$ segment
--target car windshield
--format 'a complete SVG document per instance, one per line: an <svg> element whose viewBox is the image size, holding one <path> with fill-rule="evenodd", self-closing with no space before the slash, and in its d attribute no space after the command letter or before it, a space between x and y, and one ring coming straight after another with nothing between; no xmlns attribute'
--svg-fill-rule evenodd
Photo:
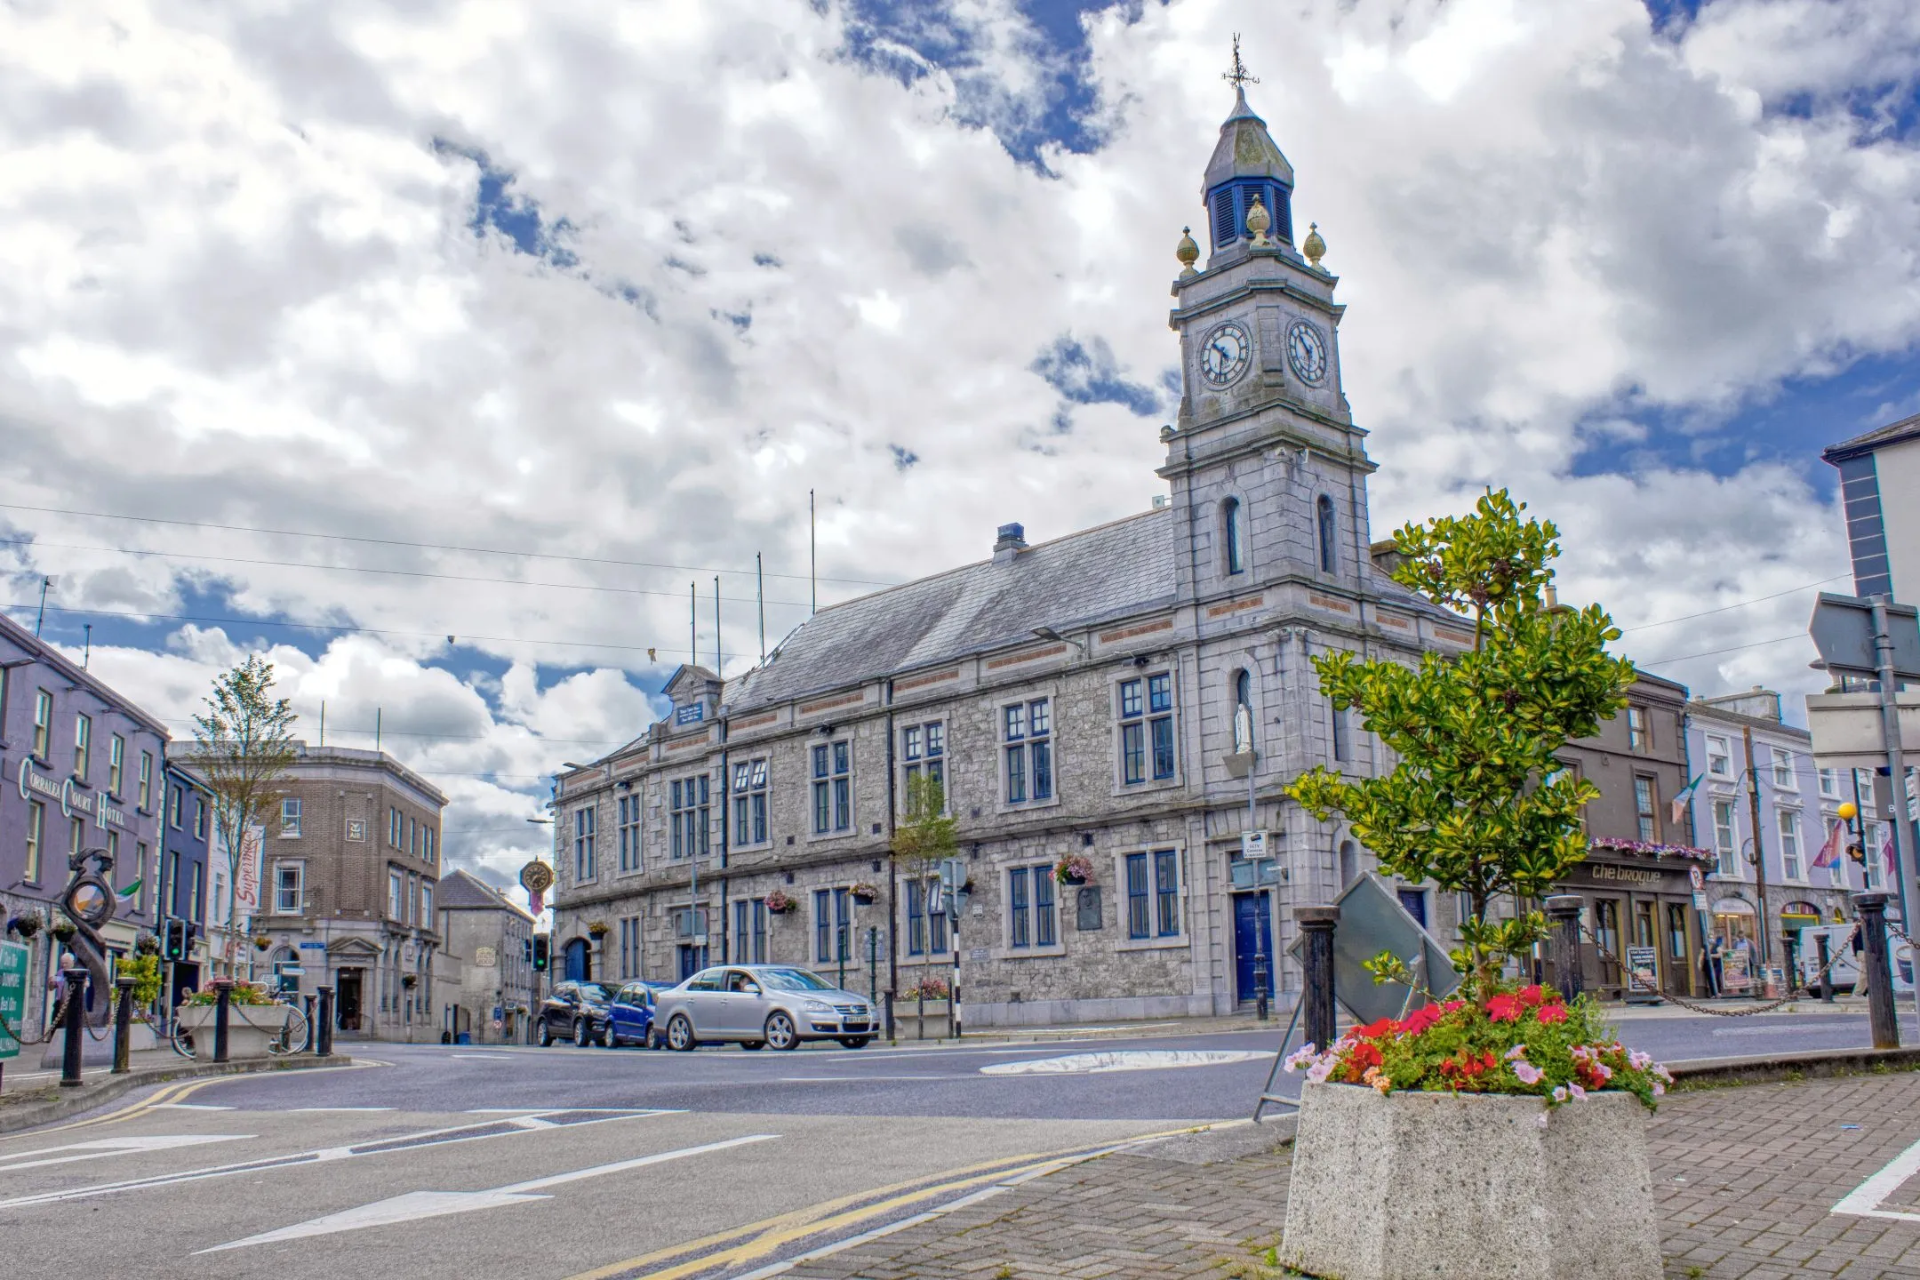
<svg viewBox="0 0 1920 1280"><path fill-rule="evenodd" d="M582 982L577 984L579 992L584 999L596 1003L609 1003L614 997L614 991L604 984L592 982Z"/></svg>
<svg viewBox="0 0 1920 1280"><path fill-rule="evenodd" d="M837 989L833 984L806 970L794 968L779 968L759 971L765 984L775 989L793 991L828 991Z"/></svg>

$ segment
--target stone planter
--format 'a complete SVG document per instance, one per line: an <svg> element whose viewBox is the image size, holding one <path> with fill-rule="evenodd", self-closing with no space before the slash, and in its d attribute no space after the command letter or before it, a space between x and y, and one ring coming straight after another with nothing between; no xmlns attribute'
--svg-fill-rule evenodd
<svg viewBox="0 0 1920 1280"><path fill-rule="evenodd" d="M234 1005L229 1008L228 1037L228 1060L268 1058L267 1044L285 1027L290 1011L285 1005ZM204 1005L184 1005L179 1012L179 1024L194 1031L195 1060L212 1061L217 1005Z"/></svg>
<svg viewBox="0 0 1920 1280"><path fill-rule="evenodd" d="M1303 1089L1279 1262L1310 1275L1352 1280L1405 1280L1460 1276L1489 1280L1660 1280L1662 1269L1645 1135L1646 1109L1630 1093L1602 1092L1551 1111L1545 1128L1538 1121L1547 1108L1537 1097L1406 1092L1382 1096L1363 1086L1307 1083Z"/></svg>
<svg viewBox="0 0 1920 1280"><path fill-rule="evenodd" d="M950 1004L949 1000L926 1000L924 1006L924 1022L919 1011L921 1007L917 999L896 1000L895 1009L895 1023L896 1039L940 1038L947 1035L949 1027L948 1019Z"/></svg>

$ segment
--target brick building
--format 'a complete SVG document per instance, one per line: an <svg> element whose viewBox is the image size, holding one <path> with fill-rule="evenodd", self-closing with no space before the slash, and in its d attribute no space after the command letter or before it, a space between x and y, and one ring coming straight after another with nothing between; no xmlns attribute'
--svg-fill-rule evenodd
<svg viewBox="0 0 1920 1280"><path fill-rule="evenodd" d="M445 795L384 752L299 744L275 813L267 824L260 854L258 904L246 932L270 942L256 957L256 972L265 977L295 966L303 993L327 983L334 987L339 1031L385 1039L438 1039L433 988L433 955L440 942L433 897L441 866L440 827ZM214 862L225 860L216 843Z"/></svg>
<svg viewBox="0 0 1920 1280"><path fill-rule="evenodd" d="M1224 1012L1253 999L1256 968L1292 943L1291 905L1329 900L1370 862L1339 822L1319 824L1279 794L1284 783L1318 762L1364 775L1384 766L1375 742L1322 697L1308 659L1331 648L1414 661L1423 650L1470 647L1471 629L1395 586L1373 562L1366 493L1372 463L1341 388L1335 277L1321 267L1318 235L1296 250L1291 221L1292 168L1239 94L1202 184L1210 258L1183 236L1170 325L1179 336L1184 389L1176 424L1161 429L1168 499L1132 517L1032 546L1017 523L1001 527L990 559L818 611L760 666L726 682L701 666L682 667L665 688L673 710L627 746L555 780L555 964L567 976L675 978L720 958L805 963L861 989L906 990L926 965L943 972L958 934L969 1024ZM974 888L963 920L933 910L925 882L898 869L888 853L914 773L941 775ZM1085 887L1056 884L1053 866L1069 853L1090 857L1095 873ZM1250 862L1241 851L1246 832L1268 832L1265 857ZM1277 964L1274 986L1294 990L1295 970ZM1426 911L1427 888L1403 886L1407 901Z"/></svg>

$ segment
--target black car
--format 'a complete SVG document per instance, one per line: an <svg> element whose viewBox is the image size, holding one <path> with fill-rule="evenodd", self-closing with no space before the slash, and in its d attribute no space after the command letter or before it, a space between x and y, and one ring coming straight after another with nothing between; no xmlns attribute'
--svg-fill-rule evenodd
<svg viewBox="0 0 1920 1280"><path fill-rule="evenodd" d="M615 995L615 989L604 983L588 981L562 981L555 984L543 1002L538 1017L538 1035L542 1046L550 1046L557 1039L569 1039L581 1047L606 1043L610 1024L610 1007Z"/></svg>

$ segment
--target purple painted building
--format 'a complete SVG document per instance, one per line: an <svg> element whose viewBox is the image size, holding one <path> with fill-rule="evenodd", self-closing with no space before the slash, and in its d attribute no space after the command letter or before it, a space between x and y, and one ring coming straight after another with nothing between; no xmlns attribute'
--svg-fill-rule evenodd
<svg viewBox="0 0 1920 1280"><path fill-rule="evenodd" d="M105 850L113 860L112 882L121 893L116 917L102 932L111 953L128 954L137 935L155 929L162 842L161 812L167 792L165 727L31 632L0 615L0 912L8 940L22 939L21 921L37 917L40 927L32 936L29 1005L44 1020L48 981L56 956L48 925L60 918L54 905L69 880L69 855L80 850Z"/></svg>

